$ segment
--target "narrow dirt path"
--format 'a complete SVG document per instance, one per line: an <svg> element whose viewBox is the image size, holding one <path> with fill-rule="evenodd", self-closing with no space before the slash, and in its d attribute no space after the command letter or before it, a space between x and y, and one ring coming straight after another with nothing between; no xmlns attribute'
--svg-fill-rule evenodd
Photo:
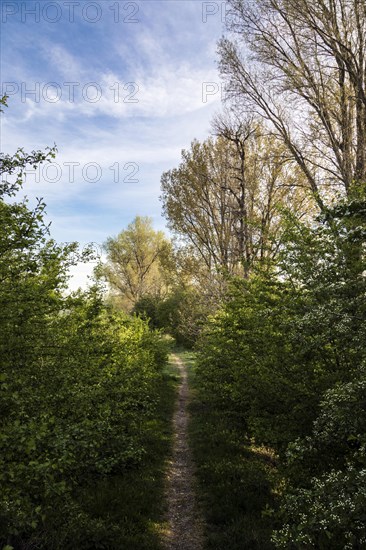
<svg viewBox="0 0 366 550"><path fill-rule="evenodd" d="M169 550L203 550L203 536L202 519L197 509L194 490L194 465L191 452L188 443L188 415L187 406L189 398L189 394L186 365L174 354L173 358L176 364L181 378L176 409L173 420L174 432L174 443L172 459L168 470L166 491L168 504L168 529L164 537L164 549Z"/></svg>

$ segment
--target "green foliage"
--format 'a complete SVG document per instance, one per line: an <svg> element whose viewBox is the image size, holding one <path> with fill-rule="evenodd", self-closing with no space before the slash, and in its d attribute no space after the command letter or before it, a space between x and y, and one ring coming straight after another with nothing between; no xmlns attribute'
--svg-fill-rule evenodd
<svg viewBox="0 0 366 550"><path fill-rule="evenodd" d="M206 527L207 549L218 549L227 548L234 550L249 549L268 550L274 547L270 540L272 519L264 512L269 508L275 506L276 502L273 492L277 476L274 458L266 448L254 449L249 440L243 433L240 419L224 414L211 403L201 401L205 396L196 377L196 368L191 363L190 378L194 393L191 411L190 437L197 469L198 486L203 508L206 518Z"/></svg>
<svg viewBox="0 0 366 550"><path fill-rule="evenodd" d="M246 282L237 280L232 286L228 301L220 312L210 320L209 326L200 344L197 375L203 396L226 414L240 418L244 431L261 443L283 450L294 437L307 432L315 413L319 390L328 386L333 375L332 371L322 366L319 359L322 350L318 350L318 356L311 356L304 348L296 326L296 315L306 303L298 292L294 292L289 284L259 277Z"/></svg>
<svg viewBox="0 0 366 550"><path fill-rule="evenodd" d="M45 152L40 150L27 153L20 147L14 155L0 153L0 174L3 179L5 173L7 178L1 180L0 191L0 198L4 198L7 196L13 196L22 187L24 176L24 171L28 165L35 169L44 162L51 162L55 157L57 151L56 144L53 148L47 147ZM7 181L9 176L15 176L15 181L11 182ZM4 102L0 100L0 104L4 104Z"/></svg>
<svg viewBox="0 0 366 550"><path fill-rule="evenodd" d="M138 316L148 320L151 327L162 330L173 337L178 345L190 348L194 346L201 331L208 313L207 307L201 294L197 289L181 286L177 286L171 290L167 296L163 298L159 298L155 296L147 295L143 296L136 304L133 310Z"/></svg>
<svg viewBox="0 0 366 550"><path fill-rule="evenodd" d="M121 519L93 511L90 501L93 488L116 482L118 491L124 491L126 477L131 470L141 468L145 464L153 422L162 396L163 368L168 352L159 333L152 333L144 321L112 310L105 305L99 287L71 295L67 294L67 269L81 258L74 243L63 248L47 238L48 230L44 223L44 205L41 201L31 210L27 202L0 201L0 355L1 359L0 390L0 543L22 548L26 545L49 550L64 548L119 548L125 544L131 548L152 547L147 538L145 547L136 542L141 533L131 531L127 543L126 538L130 524L124 528ZM18 191L24 166L30 162L36 166L44 159L42 155L18 153L14 158L4 157L3 172L10 174L18 173L17 183L11 184L4 180L2 186L3 196L8 197Z"/></svg>
<svg viewBox="0 0 366 550"><path fill-rule="evenodd" d="M366 428L366 373L362 369L356 380L345 384L340 384L327 392L321 404L320 413L314 424L312 435L302 440L298 440L289 446L287 468L289 478L280 515L283 523L283 528L275 533L273 539L279 548L291 548L293 543L302 544L317 548L354 548L366 544Z"/></svg>
<svg viewBox="0 0 366 550"><path fill-rule="evenodd" d="M288 494L282 509L282 517L284 521L284 526L274 534L273 539L277 548L312 548L321 549L348 550L365 547L366 543L365 511L366 507L366 469L360 470L350 467L345 471L339 471L333 470L321 477L312 477L310 487L305 489L299 489L293 494Z"/></svg>
<svg viewBox="0 0 366 550"><path fill-rule="evenodd" d="M363 246L365 237L365 204L363 198L358 197L329 211L309 227L289 215L278 264L271 274L256 273L248 281L232 280L227 302L216 315L210 318L200 343L197 370L198 395L202 404L221 418L226 418L229 426L237 428L243 439L254 438L256 443L272 447L279 454L283 488L279 490L283 500L280 514L272 516L273 526L278 522L283 526L274 533L273 540L279 548L360 548L365 542L365 390L364 370L366 343L365 258Z"/></svg>
<svg viewBox="0 0 366 550"><path fill-rule="evenodd" d="M356 226L354 216L351 223L336 219L337 212L330 212L331 224L321 221L312 228L290 219L279 267L271 275L258 273L247 281L236 280L232 283L227 302L219 313L211 318L200 345L198 377L204 394L223 411L241 416L246 429L261 442L274 446L281 451L295 438L310 432L322 395L338 381L350 381L365 357L366 331L362 321L365 317L365 279L363 275L363 257L360 253L362 233L360 222ZM363 212L360 208L356 211L360 217Z"/></svg>
<svg viewBox="0 0 366 550"><path fill-rule="evenodd" d="M2 105L6 107L8 106L7 104L7 100L9 96L5 95L0 97L0 105ZM0 112L3 112L3 110L0 106Z"/></svg>
<svg viewBox="0 0 366 550"><path fill-rule="evenodd" d="M148 321L149 325L154 329L163 328L163 323L161 323L159 316L159 307L161 303L161 300L155 296L147 295L143 295L138 301L131 312L135 314L139 317L144 319Z"/></svg>
<svg viewBox="0 0 366 550"><path fill-rule="evenodd" d="M125 230L121 231L117 237L108 239L105 244L105 248L107 255L107 263L98 267L97 271L98 275L104 277L110 285L111 293L111 301L117 306L129 312L141 298L145 296L162 297L169 287L169 278L172 267L172 257L171 244L162 231L154 231L151 218L137 216L128 226Z"/></svg>
<svg viewBox="0 0 366 550"><path fill-rule="evenodd" d="M202 288L206 289L209 278L216 279L216 288L222 276L228 274L246 277L258 263L264 265L276 256L278 239L281 226L278 205L283 204L298 211L303 209L304 193L299 183L301 176L291 165L283 163L284 147L266 129L258 118L237 116L226 110L223 115L215 118L213 124L217 139L209 138L202 142L194 140L189 150L183 150L179 166L163 174L161 180L163 211L168 220L169 228L184 242L191 247L193 254L204 268ZM289 194L288 189L296 180L296 185ZM287 185L283 186L283 177L286 177Z"/></svg>

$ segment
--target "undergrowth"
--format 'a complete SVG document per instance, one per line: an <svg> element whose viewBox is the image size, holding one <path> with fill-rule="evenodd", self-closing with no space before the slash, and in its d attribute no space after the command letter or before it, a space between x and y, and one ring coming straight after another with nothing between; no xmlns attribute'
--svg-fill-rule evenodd
<svg viewBox="0 0 366 550"><path fill-rule="evenodd" d="M256 446L243 435L240 419L223 415L205 403L195 380L195 368L194 353L184 352L179 355L189 368L189 377L192 394L192 400L190 406L190 439L197 470L198 496L205 516L206 526L206 550L269 550L273 548L270 538L274 526L272 510L276 507L276 488L280 481L276 466L276 458L271 450Z"/></svg>

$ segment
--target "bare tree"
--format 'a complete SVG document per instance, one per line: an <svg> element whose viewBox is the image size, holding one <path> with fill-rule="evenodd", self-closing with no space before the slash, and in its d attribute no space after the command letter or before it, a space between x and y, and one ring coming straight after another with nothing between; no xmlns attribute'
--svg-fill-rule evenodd
<svg viewBox="0 0 366 550"><path fill-rule="evenodd" d="M363 0L228 0L230 7L226 26L232 33L234 39L223 38L219 46L221 73L227 83L227 99L234 102L237 109L258 114L270 122L273 133L283 141L292 157L301 169L320 208L325 209L329 198L340 192L349 196L358 185L366 183L366 5Z"/></svg>

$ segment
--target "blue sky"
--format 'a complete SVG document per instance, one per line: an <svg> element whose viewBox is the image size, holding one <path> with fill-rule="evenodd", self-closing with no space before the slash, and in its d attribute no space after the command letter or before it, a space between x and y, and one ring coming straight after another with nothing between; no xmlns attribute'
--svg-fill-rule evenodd
<svg viewBox="0 0 366 550"><path fill-rule="evenodd" d="M145 0L131 1L101 0L13 1L2 0L1 59L3 91L9 92L9 105L1 126L1 150L11 154L20 146L28 150L45 148L56 143L58 148L57 164L43 170L38 177L28 173L25 189L28 197L42 196L47 204L48 218L52 221L51 234L60 242L103 243L108 236L117 234L137 215L151 216L157 229L165 228L159 200L161 172L179 165L181 148L188 148L194 138L203 139L209 135L211 118L220 108L220 82L216 67L216 44L223 31L224 2L203 2L199 0ZM73 287L83 284L91 266L79 266L74 272Z"/></svg>

